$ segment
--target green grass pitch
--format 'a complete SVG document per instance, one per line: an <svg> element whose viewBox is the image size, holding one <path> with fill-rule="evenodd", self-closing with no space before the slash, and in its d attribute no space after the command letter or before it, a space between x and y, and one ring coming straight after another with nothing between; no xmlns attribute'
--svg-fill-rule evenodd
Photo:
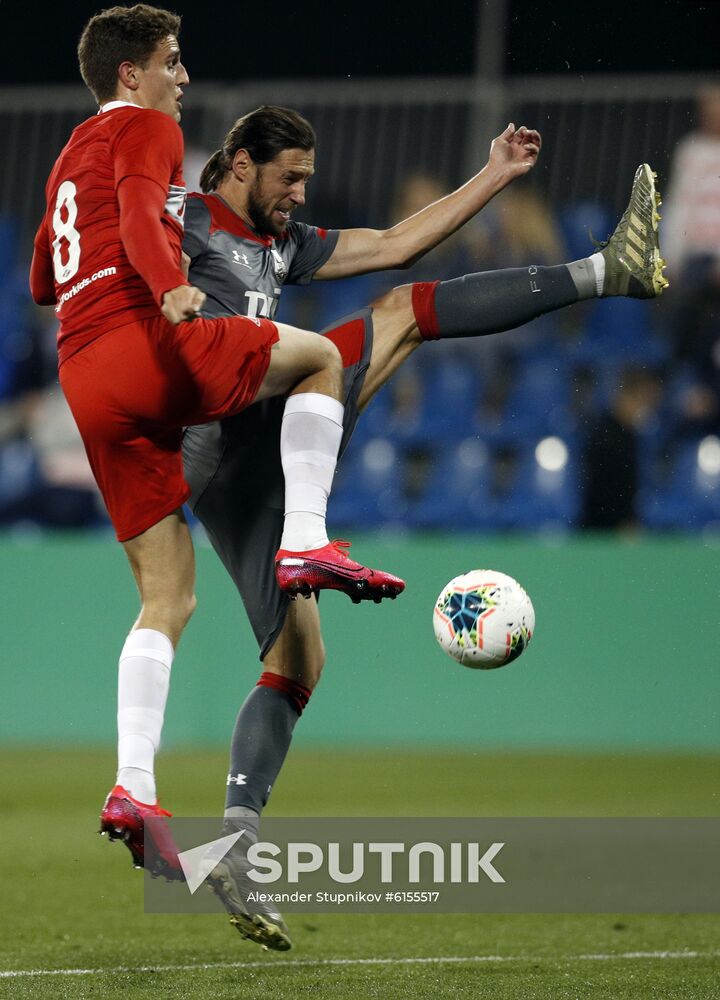
<svg viewBox="0 0 720 1000"><path fill-rule="evenodd" d="M285 954L266 953L239 938L223 916L155 916L142 913L142 875L132 870L128 851L95 835L97 813L113 772L113 755L106 750L1 750L2 888L0 895L0 997L79 998L236 998L264 1000L469 997L491 1000L574 1000L597 997L612 1000L701 1000L720 997L720 916L687 915L294 915L291 924L295 950ZM272 798L273 815L714 815L718 812L718 757L673 755L631 756L472 752L456 753L309 750L299 747L290 757ZM221 812L226 752L219 750L164 754L160 760L160 782L165 802L179 815L210 815Z"/></svg>

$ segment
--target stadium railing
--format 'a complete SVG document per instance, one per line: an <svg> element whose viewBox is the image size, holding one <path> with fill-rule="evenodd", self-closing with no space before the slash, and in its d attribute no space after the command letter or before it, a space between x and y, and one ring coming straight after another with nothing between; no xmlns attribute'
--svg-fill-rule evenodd
<svg viewBox="0 0 720 1000"><path fill-rule="evenodd" d="M530 180L556 207L586 199L604 202L614 213L623 206L634 166L647 159L664 177L675 142L692 127L694 97L707 78L696 76L567 76L512 78L501 84L479 83L471 78L433 78L308 81L269 80L259 83L237 85L194 83L187 98L182 122L190 152L212 152L235 118L264 102L295 106L314 123L318 136L318 163L313 185L313 217L329 227L359 222L374 226L386 224L392 197L410 172L428 173L449 188L484 164L490 139L510 120L538 127L545 137L542 159ZM46 88L0 88L0 127L5 143L0 179L0 215L14 215L21 223L22 243L26 251L42 206L43 187L50 167L73 126L95 111L93 101L83 85Z"/></svg>

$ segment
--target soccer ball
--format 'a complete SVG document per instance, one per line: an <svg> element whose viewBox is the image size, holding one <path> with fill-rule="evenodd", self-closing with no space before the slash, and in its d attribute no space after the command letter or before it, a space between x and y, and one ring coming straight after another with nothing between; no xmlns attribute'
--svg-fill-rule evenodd
<svg viewBox="0 0 720 1000"><path fill-rule="evenodd" d="M508 575L490 570L473 570L450 581L442 590L436 602L433 615L434 631L439 644L448 655L465 666L477 669L491 669L500 667L516 659L528 645L535 629L535 614L530 598L520 584Z"/></svg>

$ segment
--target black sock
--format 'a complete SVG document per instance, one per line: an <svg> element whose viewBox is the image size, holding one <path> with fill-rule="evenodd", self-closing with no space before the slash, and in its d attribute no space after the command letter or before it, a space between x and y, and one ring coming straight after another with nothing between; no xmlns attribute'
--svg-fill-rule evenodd
<svg viewBox="0 0 720 1000"><path fill-rule="evenodd" d="M425 339L435 339L480 336L515 328L543 314L577 302L580 296L567 265L550 266L533 266L526 268L515 268L475 273L463 277L437 283L417 284L413 286L413 308L420 332Z"/></svg>
<svg viewBox="0 0 720 1000"><path fill-rule="evenodd" d="M295 725L311 692L301 684L275 674L265 672L240 709L232 736L229 773L227 779L226 810L244 806L259 814L267 801L272 787L287 755Z"/></svg>

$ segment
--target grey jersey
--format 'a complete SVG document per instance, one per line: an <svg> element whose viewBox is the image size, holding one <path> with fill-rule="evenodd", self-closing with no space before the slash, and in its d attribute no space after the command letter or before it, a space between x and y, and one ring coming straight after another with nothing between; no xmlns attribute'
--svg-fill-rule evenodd
<svg viewBox="0 0 720 1000"><path fill-rule="evenodd" d="M185 219L184 251L191 259L189 279L208 295L202 313L209 317L241 315L257 318L274 318L284 283L307 284L333 253L340 233L336 230L329 231L292 221L282 235L275 238L261 235L251 228L216 195L193 194L188 198Z"/></svg>
<svg viewBox="0 0 720 1000"><path fill-rule="evenodd" d="M278 446L285 398L273 397L251 406L238 415L218 423L189 428L183 440L184 475L193 492L190 505L207 530L208 536L239 590L264 657L273 644L285 621L289 598L276 585L273 561L282 537L284 482ZM273 318L284 283L307 284L334 251L339 234L291 221L281 238L264 237L248 227L218 196L191 195L186 206L184 251L191 257L190 279L208 295L202 313L209 317L236 315ZM357 421L359 396L372 351L372 317L369 308L337 324L327 334L337 345L344 360L345 379L344 448Z"/></svg>

